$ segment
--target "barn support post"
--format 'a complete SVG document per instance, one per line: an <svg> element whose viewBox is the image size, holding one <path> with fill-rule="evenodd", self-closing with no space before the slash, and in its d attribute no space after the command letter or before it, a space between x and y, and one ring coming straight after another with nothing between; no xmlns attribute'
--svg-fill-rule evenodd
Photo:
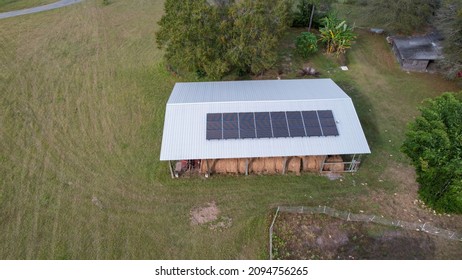
<svg viewBox="0 0 462 280"><path fill-rule="evenodd" d="M287 161L287 157L284 157L283 166L282 174L285 174L286 172Z"/></svg>
<svg viewBox="0 0 462 280"><path fill-rule="evenodd" d="M210 170L209 166L208 159L206 159L206 169L207 167L206 177L207 179L210 175Z"/></svg>
<svg viewBox="0 0 462 280"><path fill-rule="evenodd" d="M320 172L321 174L324 168L325 163L327 158L327 155L325 155L321 165Z"/></svg>
<svg viewBox="0 0 462 280"><path fill-rule="evenodd" d="M246 176L248 176L249 160L250 159L246 158L245 173Z"/></svg>
<svg viewBox="0 0 462 280"><path fill-rule="evenodd" d="M169 168L171 175L172 180L174 177L173 169L171 163L170 159L168 162Z"/></svg>

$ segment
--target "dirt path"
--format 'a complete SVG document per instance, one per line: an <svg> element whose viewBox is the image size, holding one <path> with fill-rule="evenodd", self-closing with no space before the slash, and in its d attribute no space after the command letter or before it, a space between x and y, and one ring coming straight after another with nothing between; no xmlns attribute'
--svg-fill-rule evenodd
<svg viewBox="0 0 462 280"><path fill-rule="evenodd" d="M0 14L0 19L13 17L23 15L46 11L63 7L81 2L83 0L61 0L54 3L49 4L41 6L30 8L19 10L1 13Z"/></svg>

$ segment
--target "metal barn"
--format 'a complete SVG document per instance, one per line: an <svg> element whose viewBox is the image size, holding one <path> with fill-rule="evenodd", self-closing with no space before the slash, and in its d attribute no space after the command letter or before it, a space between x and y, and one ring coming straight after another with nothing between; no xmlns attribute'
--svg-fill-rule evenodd
<svg viewBox="0 0 462 280"><path fill-rule="evenodd" d="M172 177L176 177L186 170L194 170L206 176L215 173L247 174L252 173L278 173L311 171L318 172L353 172L357 171L363 154L369 154L370 150L357 115L351 98L330 79L303 79L301 80L278 80L180 83L176 84L167 103L160 157L160 161L168 161Z"/></svg>

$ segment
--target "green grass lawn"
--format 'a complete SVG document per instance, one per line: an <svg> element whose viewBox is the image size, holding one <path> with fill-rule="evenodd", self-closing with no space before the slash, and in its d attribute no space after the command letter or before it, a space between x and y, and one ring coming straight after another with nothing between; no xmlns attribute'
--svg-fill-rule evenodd
<svg viewBox="0 0 462 280"><path fill-rule="evenodd" d="M0 12L4 12L22 9L34 7L43 5L59 1L57 0L0 0Z"/></svg>
<svg viewBox="0 0 462 280"><path fill-rule="evenodd" d="M182 80L167 73L162 62L162 54L156 47L154 34L163 11L163 0L114 1L110 6L102 6L98 0L87 0L70 7L37 14L1 20L0 39L0 208L0 259L244 259L267 258L267 232L269 216L276 205L326 205L345 210L368 210L388 214L377 201L366 199L378 188L388 194L402 190L399 182L392 176L383 175L396 164L407 164L407 160L398 151L406 123L417 113L416 106L424 99L456 88L453 84L431 75L402 73L391 58L383 38L363 34L349 55L351 71L340 72L333 61L320 54L311 61L322 71L324 77L331 77L344 87L354 100L373 152L365 161L358 174L345 176L343 180L332 182L318 175L258 176L213 176L209 179L171 180L167 164L159 161L165 104L175 82ZM205 227L189 225L190 210L214 200L223 215L232 219L231 227L222 231L214 231ZM102 208L94 204L94 198L101 202Z"/></svg>

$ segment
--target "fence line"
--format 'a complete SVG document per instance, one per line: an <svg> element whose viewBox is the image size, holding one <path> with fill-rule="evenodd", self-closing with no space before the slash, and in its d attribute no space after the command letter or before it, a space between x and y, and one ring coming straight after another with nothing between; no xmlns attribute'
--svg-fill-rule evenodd
<svg viewBox="0 0 462 280"><path fill-rule="evenodd" d="M367 222L371 222L383 225L398 227L405 229L425 232L430 234L439 236L447 239L461 241L462 243L462 234L454 231L447 230L432 226L428 223L419 223L407 222L399 220L390 220L386 219L382 216L375 215L357 214L349 212L341 211L325 206L311 207L297 206L299 207L291 207L279 206L277 210L270 228L270 259L273 258L272 242L273 232L273 227L279 212L291 213L310 214L323 214L348 221Z"/></svg>

